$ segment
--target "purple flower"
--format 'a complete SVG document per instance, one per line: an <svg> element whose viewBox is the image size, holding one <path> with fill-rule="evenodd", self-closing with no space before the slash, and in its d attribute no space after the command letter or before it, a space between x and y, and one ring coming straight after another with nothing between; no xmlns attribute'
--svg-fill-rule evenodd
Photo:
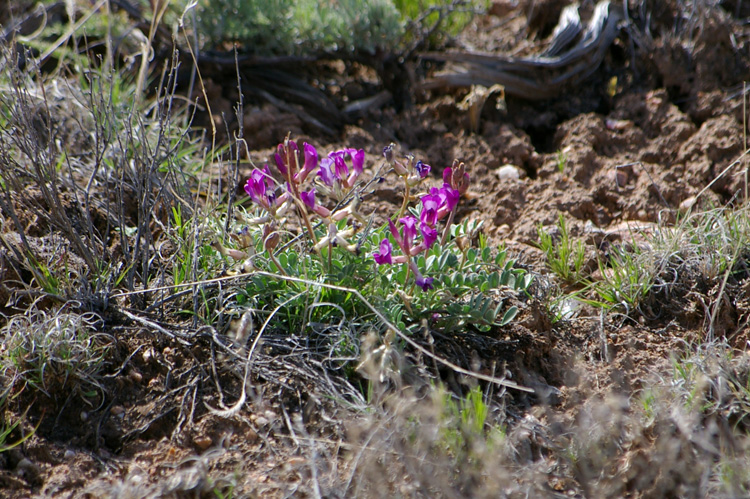
<svg viewBox="0 0 750 499"><path fill-rule="evenodd" d="M434 278L429 277L425 277L420 273L416 263L412 259L410 266L415 275L416 283L423 291L427 291L434 288L433 284Z"/></svg>
<svg viewBox="0 0 750 499"><path fill-rule="evenodd" d="M364 150L360 149L358 150L350 149L350 155L352 159L352 164L354 172L359 176L363 171L363 169L365 154Z"/></svg>
<svg viewBox="0 0 750 499"><path fill-rule="evenodd" d="M379 251L375 251L373 254L374 259L378 265L389 264L393 264L392 255L392 245L388 239L383 239L379 246Z"/></svg>
<svg viewBox="0 0 750 499"><path fill-rule="evenodd" d="M420 214L420 222L433 226L437 223L438 211L443 203L443 200L439 194L437 189L433 188L430 194L425 195L421 197L422 206L422 210Z"/></svg>
<svg viewBox="0 0 750 499"><path fill-rule="evenodd" d="M293 178L296 174L298 153L298 147L296 142L287 139L284 143L278 145L276 154L273 155L277 166L280 172L285 179L289 179L290 173Z"/></svg>
<svg viewBox="0 0 750 499"><path fill-rule="evenodd" d="M450 185L451 184L452 176L452 167L448 167L443 170L443 178L444 184Z"/></svg>
<svg viewBox="0 0 750 499"><path fill-rule="evenodd" d="M304 152L304 164L302 170L299 174L299 178L296 180L301 184L305 180L309 173L310 173L317 167L318 163L318 156L317 151L315 147L305 142L303 146Z"/></svg>
<svg viewBox="0 0 750 499"><path fill-rule="evenodd" d="M390 231L397 243L399 247L403 248L404 243L403 239L396 226L391 219L390 221L389 219L389 227Z"/></svg>
<svg viewBox="0 0 750 499"><path fill-rule="evenodd" d="M420 160L416 162L415 166L418 176L422 179L426 178L430 173L431 169L431 166L422 162L421 160Z"/></svg>
<svg viewBox="0 0 750 499"><path fill-rule="evenodd" d="M252 172L244 188L246 192L254 202L266 209L270 210L274 197L271 191L273 185L267 164L262 171L256 168Z"/></svg>
<svg viewBox="0 0 750 499"><path fill-rule="evenodd" d="M460 192L454 189L447 184L445 184L440 188L431 187L430 195L439 197L438 219L442 218L447 213L455 209L460 199Z"/></svg>
<svg viewBox="0 0 750 499"><path fill-rule="evenodd" d="M338 154L332 157L334 162L335 170L335 175L338 180L342 180L346 178L349 174L349 170L344 159L343 155L338 155Z"/></svg>
<svg viewBox="0 0 750 499"><path fill-rule="evenodd" d="M332 186L335 178L333 167L333 161L329 158L323 158L320 162L320 166L318 174L325 185Z"/></svg>
<svg viewBox="0 0 750 499"><path fill-rule="evenodd" d="M300 198L312 211L315 207L315 189L314 187L308 191L300 191Z"/></svg>
<svg viewBox="0 0 750 499"><path fill-rule="evenodd" d="M408 216L403 218L399 219L403 226L403 243L402 249L405 254L409 254L409 249L413 246L413 242L417 232L417 219L412 216Z"/></svg>
<svg viewBox="0 0 750 499"><path fill-rule="evenodd" d="M389 220L389 225L390 231L404 255L410 255L413 242L417 232L416 226L417 220L411 216L410 216L399 219L399 221L403 226L402 232L399 232L393 221Z"/></svg>
<svg viewBox="0 0 750 499"><path fill-rule="evenodd" d="M333 161L333 167L329 168L335 175L335 179L346 187L351 188L363 171L365 153L363 149L346 148L329 153L328 158ZM351 159L351 174L349 168L346 163L347 159Z"/></svg>
<svg viewBox="0 0 750 499"><path fill-rule="evenodd" d="M465 164L456 160L455 160L452 167L446 168L443 172L443 179L445 184L456 190L461 194L465 193L467 191L470 181L469 175L466 171Z"/></svg>
<svg viewBox="0 0 750 499"><path fill-rule="evenodd" d="M275 153L274 158L278 169L284 178L286 178L288 170L285 163L284 159L280 153ZM279 145L279 152L283 153L282 145Z"/></svg>
<svg viewBox="0 0 750 499"><path fill-rule="evenodd" d="M422 235L424 249L429 249L432 245L437 240L438 236L437 230L433 227L423 222L420 225L420 231Z"/></svg>

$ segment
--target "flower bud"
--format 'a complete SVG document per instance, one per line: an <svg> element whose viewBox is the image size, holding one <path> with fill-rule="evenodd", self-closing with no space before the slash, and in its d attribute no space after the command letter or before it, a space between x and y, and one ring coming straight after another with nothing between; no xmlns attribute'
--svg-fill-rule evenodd
<svg viewBox="0 0 750 499"><path fill-rule="evenodd" d="M392 164L393 164L394 160L394 152L395 144L391 143L383 149L383 155L387 163Z"/></svg>
<svg viewBox="0 0 750 499"><path fill-rule="evenodd" d="M264 226L262 232L264 248L267 252L272 253L278 245L280 241L280 236L276 229L276 223L269 223Z"/></svg>

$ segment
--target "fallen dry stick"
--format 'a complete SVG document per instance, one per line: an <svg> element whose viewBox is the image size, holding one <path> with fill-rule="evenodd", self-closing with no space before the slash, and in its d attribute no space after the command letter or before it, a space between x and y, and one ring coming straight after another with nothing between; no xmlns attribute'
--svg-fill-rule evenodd
<svg viewBox="0 0 750 499"><path fill-rule="evenodd" d="M563 10L548 50L537 56L516 58L501 55L471 52L427 53L422 56L426 58L457 63L458 65L424 82L421 88L426 89L480 85L487 87L499 84L503 86L507 94L535 100L557 96L567 85L579 82L591 74L601 63L607 50L618 35L620 22L625 18L622 7L603 0L598 3L588 25L576 44L570 45L583 30L577 6L569 6Z"/></svg>

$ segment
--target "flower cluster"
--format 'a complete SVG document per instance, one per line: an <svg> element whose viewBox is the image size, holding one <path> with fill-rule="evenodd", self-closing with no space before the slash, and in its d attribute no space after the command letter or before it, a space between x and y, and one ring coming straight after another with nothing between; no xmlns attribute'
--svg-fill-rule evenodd
<svg viewBox="0 0 750 499"><path fill-rule="evenodd" d="M427 251L438 239L437 222L450 214L449 226L461 195L468 187L469 177L465 171L465 167L462 163L445 169L443 176L444 180L443 186L439 188L434 187L420 198L421 208L419 219L410 215L399 217L397 221L401 226L401 231L393 221L389 219L389 230L400 251L400 255L394 255L394 246L387 237L380 242L378 250L372 254L377 265L394 264L406 264L415 277L415 283L424 290L432 289L434 278L424 277L419 270L413 257ZM393 159L392 145L384 149L384 156L388 162L392 164L396 173L404 179L407 193L417 180L426 178L429 174L431 167L419 161L415 162L413 157L408 157L407 165ZM416 242L419 233L420 241Z"/></svg>
<svg viewBox="0 0 750 499"><path fill-rule="evenodd" d="M261 170L255 167L246 183L245 190L251 200L268 214L255 221L259 223L267 223L281 218L291 209L296 208L306 227L317 251L328 244L342 246L354 252L356 246L348 243L347 238L356 233L356 228L349 228L343 231L336 230L335 223L350 217L360 221L364 218L356 211L359 205L356 196L349 196L363 171L365 156L364 150L349 148L331 152L321 160L315 147L307 143L303 144L301 155L299 145L287 137L278 147L274 157L275 166L283 180L283 186L278 186L267 165ZM318 240L310 220L311 213L317 215L329 229L328 234ZM316 200L316 189L324 195L337 201L337 205L347 205L333 212ZM343 202L350 197L348 204ZM317 170L316 176L310 175Z"/></svg>
<svg viewBox="0 0 750 499"><path fill-rule="evenodd" d="M267 165L262 169L254 169L246 183L245 190L252 201L265 211L265 215L255 220L263 225L263 246L275 263L273 252L280 240L276 228L283 217L292 210L298 213L311 239L313 248L319 255L324 248L329 248L328 259L334 246L357 253L359 245L349 242L366 221L359 212L360 198L355 186L364 169L365 153L362 149L347 148L331 152L321 159L316 149L306 142L301 148L287 137L274 154L274 161L278 174L275 179ZM372 256L378 265L405 264L407 269L407 280L410 273L415 275L415 284L426 291L433 287L434 278L423 276L416 263L416 257L430 249L439 240L438 223L446 218L441 244L445 242L461 195L465 193L469 184L469 176L463 163L454 162L453 166L444 170L442 187L433 187L419 197L420 208L417 216L405 212L412 198L410 191L431 175L432 167L410 155L403 159L395 159L392 144L382 151L386 162L404 182L404 200L400 210L388 223L389 237L384 238ZM328 229L315 233L311 217ZM318 198L318 194L336 203L332 207L324 205Z"/></svg>

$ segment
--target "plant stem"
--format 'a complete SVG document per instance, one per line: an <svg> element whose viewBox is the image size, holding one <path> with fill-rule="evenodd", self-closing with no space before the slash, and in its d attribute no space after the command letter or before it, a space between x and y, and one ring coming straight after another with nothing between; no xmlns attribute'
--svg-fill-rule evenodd
<svg viewBox="0 0 750 499"><path fill-rule="evenodd" d="M449 217L446 223L441 239L441 246L445 244L450 233L450 229L453 223L455 216L455 206L454 209L450 211Z"/></svg>
<svg viewBox="0 0 750 499"><path fill-rule="evenodd" d="M278 261L275 256L274 256L272 251L268 251L269 256L271 260L277 267L282 275L288 277L288 275Z"/></svg>
<svg viewBox="0 0 750 499"><path fill-rule="evenodd" d="M405 178L404 180L405 184L405 188L404 199L398 215L397 219L399 219L403 217L410 198L410 187Z"/></svg>

